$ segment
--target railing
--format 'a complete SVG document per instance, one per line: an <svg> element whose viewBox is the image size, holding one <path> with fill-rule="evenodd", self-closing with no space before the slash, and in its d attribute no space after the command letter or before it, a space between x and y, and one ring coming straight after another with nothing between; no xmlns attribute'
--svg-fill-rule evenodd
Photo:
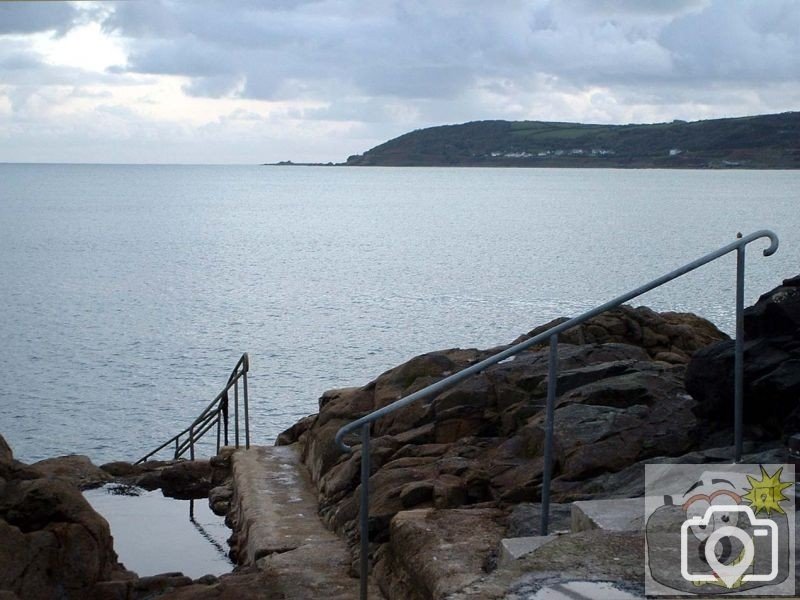
<svg viewBox="0 0 800 600"><path fill-rule="evenodd" d="M195 444L216 425L216 450L218 454L223 440L225 445L229 445L229 392L233 387L234 424L235 446L240 447L239 414L239 383L241 379L243 402L245 447L249 449L250 445L248 392L247 377L249 369L249 359L248 354L244 353L235 366L224 388L189 426L138 460L135 464L142 463L165 448L174 444L173 459L181 458L188 450L191 460L195 460Z"/></svg>
<svg viewBox="0 0 800 600"><path fill-rule="evenodd" d="M735 366L734 371L734 431L735 461L740 462L742 453L743 366L743 323L745 247L757 239L768 238L771 244L763 252L764 257L776 253L779 242L777 236L770 230L760 230L747 236L737 235L737 240L725 246L582 314L566 321L405 397L372 412L340 428L334 439L344 453L353 449L344 443L344 436L361 428L361 489L359 523L360 529L360 583L362 600L367 598L368 554L368 531L370 458L369 453L370 427L373 422L412 403L435 395L482 371L535 345L549 340L549 356L545 421L545 445L541 503L541 535L547 535L549 522L549 508L553 445L553 428L558 362L558 335L563 332L685 274L690 272L733 251L737 252Z"/></svg>

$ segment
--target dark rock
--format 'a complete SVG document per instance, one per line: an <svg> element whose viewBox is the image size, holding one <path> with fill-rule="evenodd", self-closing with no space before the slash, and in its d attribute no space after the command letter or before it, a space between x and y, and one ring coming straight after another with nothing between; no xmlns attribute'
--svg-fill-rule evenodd
<svg viewBox="0 0 800 600"><path fill-rule="evenodd" d="M142 468L129 462L121 461L116 461L101 465L100 468L101 469L113 477L125 477L137 475L143 472Z"/></svg>
<svg viewBox="0 0 800 600"><path fill-rule="evenodd" d="M133 583L133 590L139 594L145 594L149 595L156 594L160 595L184 586L192 585L193 580L179 572L171 572L140 578Z"/></svg>
<svg viewBox="0 0 800 600"><path fill-rule="evenodd" d="M418 507L418 505L432 501L434 493L434 483L426 481L414 482L405 485L400 492L400 502L404 508Z"/></svg>
<svg viewBox="0 0 800 600"><path fill-rule="evenodd" d="M800 316L800 287L796 283L800 278L794 278L762 296L755 305L745 310L744 371L744 423L764 427L775 436L800 431ZM723 341L697 352L688 367L686 374L686 387L690 394L698 400L697 413L704 418L713 418L725 423L733 421L734 341Z"/></svg>
<svg viewBox="0 0 800 600"><path fill-rule="evenodd" d="M13 453L11 447L7 443L3 436L0 434L0 463L10 463L13 459Z"/></svg>
<svg viewBox="0 0 800 600"><path fill-rule="evenodd" d="M524 537L541 535L541 503L521 503L513 506L509 514L507 529L504 537ZM549 517L549 532L569 531L571 523L571 504L551 503Z"/></svg>
<svg viewBox="0 0 800 600"><path fill-rule="evenodd" d="M212 486L211 477L211 467L208 461L198 461L179 462L160 471L162 493L166 496L178 499L191 499L206 498Z"/></svg>

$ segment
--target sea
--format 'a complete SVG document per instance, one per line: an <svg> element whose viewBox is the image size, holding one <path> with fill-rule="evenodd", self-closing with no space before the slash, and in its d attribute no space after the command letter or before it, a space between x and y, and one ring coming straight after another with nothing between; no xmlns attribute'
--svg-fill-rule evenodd
<svg viewBox="0 0 800 600"><path fill-rule="evenodd" d="M300 418L317 411L319 395L331 388L364 385L384 371L419 354L447 347L496 347L558 316L573 316L734 240L737 235L769 227L781 238L776 255L763 257L764 240L749 245L747 254L746 304L800 271L800 171L645 170L1 164L0 181L0 432L25 462L71 453L86 454L96 463L139 458L189 424L221 389L244 351L250 356L249 386L252 442L265 445ZM660 310L691 311L708 318L729 334L734 331L735 255L730 255L633 301Z"/></svg>

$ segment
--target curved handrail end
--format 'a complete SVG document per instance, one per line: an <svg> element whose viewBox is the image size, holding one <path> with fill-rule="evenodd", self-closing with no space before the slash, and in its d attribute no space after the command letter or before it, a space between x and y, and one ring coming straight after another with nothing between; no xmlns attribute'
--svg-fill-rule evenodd
<svg viewBox="0 0 800 600"><path fill-rule="evenodd" d="M335 436L335 442L338 447L342 452L347 453L353 453L353 448L344 443L343 438L351 429L350 424L344 426L338 430Z"/></svg>
<svg viewBox="0 0 800 600"><path fill-rule="evenodd" d="M739 247L744 247L748 244L756 240L763 238L768 238L770 242L770 245L762 251L764 256L770 256L778 250L779 244L779 240L777 235L772 230L762 229L743 237L740 237L737 241Z"/></svg>
<svg viewBox="0 0 800 600"><path fill-rule="evenodd" d="M770 246L763 250L763 256L770 256L775 253L778 249L779 245L779 240L776 234L769 230L765 230L765 235L769 238L770 242Z"/></svg>

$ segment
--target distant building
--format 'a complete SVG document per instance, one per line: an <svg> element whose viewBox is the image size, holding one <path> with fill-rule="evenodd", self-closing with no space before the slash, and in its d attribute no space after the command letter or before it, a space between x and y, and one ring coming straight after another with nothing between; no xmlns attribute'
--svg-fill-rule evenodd
<svg viewBox="0 0 800 600"><path fill-rule="evenodd" d="M669 156L674 157L672 156L676 156L682 153L682 150L680 149L674 148L669 150Z"/></svg>

